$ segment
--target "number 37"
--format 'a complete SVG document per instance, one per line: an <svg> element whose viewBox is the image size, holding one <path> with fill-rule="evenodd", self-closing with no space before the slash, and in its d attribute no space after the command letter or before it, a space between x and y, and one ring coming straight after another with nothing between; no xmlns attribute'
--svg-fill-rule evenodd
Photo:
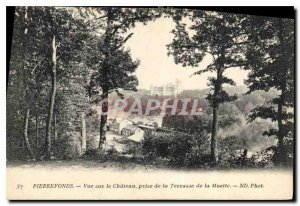
<svg viewBox="0 0 300 206"><path fill-rule="evenodd" d="M23 189L23 185L19 184L18 184L16 188L16 189L21 190Z"/></svg>

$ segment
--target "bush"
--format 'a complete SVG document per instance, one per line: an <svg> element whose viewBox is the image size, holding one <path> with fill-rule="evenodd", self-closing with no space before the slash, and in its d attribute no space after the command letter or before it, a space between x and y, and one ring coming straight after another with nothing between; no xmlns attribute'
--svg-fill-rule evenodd
<svg viewBox="0 0 300 206"><path fill-rule="evenodd" d="M89 158L103 160L105 157L105 151L102 149L89 149L85 152L84 156Z"/></svg>
<svg viewBox="0 0 300 206"><path fill-rule="evenodd" d="M127 154L131 154L135 156L140 155L141 155L141 143L128 143L126 146L126 150L123 152L121 153Z"/></svg>
<svg viewBox="0 0 300 206"><path fill-rule="evenodd" d="M56 141L52 146L52 151L55 157L59 159L66 159L68 160L78 158L81 154L81 150L80 133L70 132L68 133L60 139L56 140Z"/></svg>
<svg viewBox="0 0 300 206"><path fill-rule="evenodd" d="M253 168L272 167L273 163L274 151L272 151L271 147L267 149L263 149L262 151L256 152L250 157L248 159L247 154L248 153L247 148L243 141L239 138L234 136L220 140L220 152L219 157L220 161L218 166L222 168Z"/></svg>
<svg viewBox="0 0 300 206"><path fill-rule="evenodd" d="M109 155L117 155L119 153L115 148L114 146L110 146L110 148L105 152Z"/></svg>
<svg viewBox="0 0 300 206"><path fill-rule="evenodd" d="M219 144L219 162L218 166L224 168L235 168L240 167L244 164L245 156L245 152L247 151L243 142L241 139L235 136L231 136L223 139L220 139Z"/></svg>
<svg viewBox="0 0 300 206"><path fill-rule="evenodd" d="M206 138L202 136L191 135L179 133L166 133L159 132L152 134L146 133L144 141L142 143L142 152L146 158L157 161L161 159L166 159L170 166L194 168L207 168L211 167L210 144L209 136ZM217 167L222 169L227 168L233 169L234 168L264 168L273 166L274 158L274 151L269 148L255 153L250 157L244 141L236 136L232 136L220 140L218 145L219 149L219 162Z"/></svg>
<svg viewBox="0 0 300 206"><path fill-rule="evenodd" d="M201 146L207 141L202 137L180 133L165 133L159 132L161 133L150 134L146 132L144 140L142 143L142 152L146 158L155 159L159 158L163 158L167 159L170 165L180 167L198 167L207 163L208 161L206 149ZM203 151L200 150L203 149Z"/></svg>
<svg viewBox="0 0 300 206"><path fill-rule="evenodd" d="M263 151L257 152L250 157L246 162L248 167L255 168L260 168L273 167L274 165L273 161L272 161L274 154L274 152L272 150L268 149L264 149Z"/></svg>
<svg viewBox="0 0 300 206"><path fill-rule="evenodd" d="M98 148L99 144L99 134L95 133L88 134L87 132L87 138L86 142L87 146L86 145L87 149L92 149L96 150Z"/></svg>

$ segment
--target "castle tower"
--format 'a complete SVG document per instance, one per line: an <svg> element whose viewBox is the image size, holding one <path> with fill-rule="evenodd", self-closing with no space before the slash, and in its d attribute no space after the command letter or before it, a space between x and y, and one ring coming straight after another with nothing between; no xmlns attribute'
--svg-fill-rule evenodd
<svg viewBox="0 0 300 206"><path fill-rule="evenodd" d="M175 82L175 97L179 97L178 96L182 91L182 82L180 80L176 79Z"/></svg>

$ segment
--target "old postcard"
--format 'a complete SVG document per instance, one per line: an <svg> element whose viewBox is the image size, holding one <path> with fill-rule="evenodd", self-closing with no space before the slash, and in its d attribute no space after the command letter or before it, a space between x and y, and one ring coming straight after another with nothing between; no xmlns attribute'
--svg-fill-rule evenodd
<svg viewBox="0 0 300 206"><path fill-rule="evenodd" d="M13 8L11 46L8 50L10 57L7 86L6 109L7 128L6 145L6 191L8 200L290 200L294 199L294 166L295 38L294 18L253 15L196 8L151 7L34 7L17 6Z"/></svg>

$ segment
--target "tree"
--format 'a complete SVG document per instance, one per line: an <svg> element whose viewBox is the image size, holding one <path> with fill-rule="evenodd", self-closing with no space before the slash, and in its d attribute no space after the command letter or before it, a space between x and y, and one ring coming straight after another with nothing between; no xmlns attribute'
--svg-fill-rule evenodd
<svg viewBox="0 0 300 206"><path fill-rule="evenodd" d="M130 29L136 26L137 22L145 23L148 21L153 20L160 15L155 9L135 8L123 8L107 7L103 8L92 8L78 9L83 18L92 18L90 27L95 29L95 40L91 42L90 49L95 54L90 56L88 64L92 69L90 80L87 87L90 97L96 97L91 101L98 103L102 100L100 123L100 132L99 149L106 139L107 114L108 110L108 93L116 92L121 98L123 97L121 90L127 90L136 91L136 87L138 83L137 79L133 74L138 66L140 61L133 61L130 54L130 50L124 48L125 43L132 37L133 33L129 33Z"/></svg>
<svg viewBox="0 0 300 206"><path fill-rule="evenodd" d="M36 23L34 17L36 14L36 10L31 7L17 7L15 14L15 22L13 44L12 59L10 65L11 66L10 73L10 83L8 87L9 95L12 99L8 98L10 100L16 101L17 99L21 97L20 101L20 105L18 105L17 110L18 115L20 115L19 111L24 110L23 114L24 116L22 132L23 139L27 152L26 152L30 158L35 159L29 138L28 131L30 116L30 112L35 109L30 105L35 96L33 91L36 86L36 82L41 76L38 70L42 65L43 59L38 52L33 52L30 56L28 51L36 50L40 46L40 42L36 40L37 35L38 35ZM15 112L12 108L10 103L7 109L9 114Z"/></svg>
<svg viewBox="0 0 300 206"><path fill-rule="evenodd" d="M48 70L50 74L51 78L51 90L47 120L46 129L46 153L48 157L51 155L51 135L52 123L54 114L55 100L57 91L57 87L58 81L66 77L68 73L72 73L73 70L67 69L74 59L79 57L77 54L83 44L83 41L86 37L84 32L85 28L82 20L78 19L74 17L71 12L66 9L61 8L47 7L43 7L40 9L44 11L44 15L42 19L44 26L44 37L48 44L48 48L51 52L51 69Z"/></svg>
<svg viewBox="0 0 300 206"><path fill-rule="evenodd" d="M25 6L23 16L24 14L24 32L22 38L22 44L23 60L24 58L21 70L22 69L24 73L23 74L23 83L25 87L25 93L24 98L26 103L28 103L30 98L29 89L29 83L30 79L27 79L26 76L26 72L31 69L26 68L26 63L29 63L25 60L29 60L25 56L28 51L28 48L29 46L27 42L28 34L29 21L28 14L28 7L26 7ZM28 137L28 123L29 119L30 109L28 104L24 104L25 110L24 118L23 135L26 148L30 157L30 158L34 158L34 155L32 150L30 144Z"/></svg>
<svg viewBox="0 0 300 206"><path fill-rule="evenodd" d="M7 137L9 141L9 152L15 153L14 143L17 148L20 143L26 146L26 155L31 156L41 154L46 152L46 157L51 157L51 153L59 151L59 142L67 139L66 135L71 135L77 132L80 133L80 122L78 120L82 113L87 111L89 106L82 83L86 81L87 72L88 68L84 61L85 54L83 50L88 39L89 31L86 29L84 21L74 12L77 9L72 8L35 7L16 7L13 42L12 57L10 64L10 71L8 89L8 102L7 106L8 116L8 125L11 129L8 133ZM52 142L59 140L54 146L58 148L53 148ZM35 148L30 147L35 140ZM45 137L45 141L40 139L41 135ZM39 149L39 145L46 146ZM34 135L36 140L31 139ZM21 136L20 140L15 138Z"/></svg>
<svg viewBox="0 0 300 206"><path fill-rule="evenodd" d="M176 10L171 13L176 24L176 28L172 32L174 35L173 42L167 46L169 51L169 55L173 55L175 63L177 64L181 63L184 67L188 66L195 67L199 66L205 56L210 55L213 59L212 63L196 72L192 75L200 75L207 72L214 72L216 77L212 76L208 78L211 89L207 97L208 100L213 109L213 115L211 139L211 158L212 164L217 164L218 160L218 111L219 105L225 102L233 101L236 99L236 95L230 96L223 88L224 84L235 85L235 82L231 79L225 76L224 73L227 69L232 68L241 67L243 58L242 54L244 37L241 33L241 23L244 19L243 17L238 15L195 10L196 11L188 11ZM189 20L190 26L184 23L185 20Z"/></svg>
<svg viewBox="0 0 300 206"><path fill-rule="evenodd" d="M293 154L292 147L290 143L294 137L294 119L294 61L294 21L290 19L272 18L260 18L253 16L243 23L246 24L245 28L249 30L247 52L246 56L250 71L246 84L248 85L249 90L247 94L254 92L252 91L261 90L268 91L273 88L279 91L279 94L271 100L271 104L257 107L252 110L249 116L249 121L253 121L257 118L270 119L278 124L278 129L272 129L263 133L269 136L275 135L278 140L274 158L276 164L287 164L287 158Z"/></svg>
<svg viewBox="0 0 300 206"><path fill-rule="evenodd" d="M81 120L81 144L82 153L84 153L86 150L86 124L85 115L86 114L82 113Z"/></svg>

